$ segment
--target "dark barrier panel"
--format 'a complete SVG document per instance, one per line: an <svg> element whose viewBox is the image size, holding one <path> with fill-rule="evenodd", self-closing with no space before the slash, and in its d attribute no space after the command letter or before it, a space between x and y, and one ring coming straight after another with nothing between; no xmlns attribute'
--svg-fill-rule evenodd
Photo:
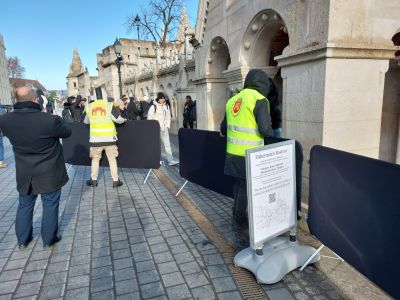
<svg viewBox="0 0 400 300"><path fill-rule="evenodd" d="M160 144L160 129L158 121L129 121L117 127L118 137L118 146L119 156L117 160L119 167L132 168L158 169L160 166L161 151ZM68 139L63 139L64 157L66 162L73 165L80 165L91 166L91 161L89 154L89 126L81 123L71 123L72 134ZM101 166L108 166L108 162L105 153L103 153L103 158L101 162Z"/></svg>
<svg viewBox="0 0 400 300"><path fill-rule="evenodd" d="M234 181L234 178L224 175L224 171L226 142L226 138L221 138L218 132L199 130L185 129L181 128L178 133L179 143L179 156L180 164L179 166L180 176L190 181L221 194L233 198L233 193L232 189Z"/></svg>
<svg viewBox="0 0 400 300"><path fill-rule="evenodd" d="M183 128L179 130L179 136L180 176L190 181L229 197L233 197L232 187L234 182L233 178L224 174L224 169L226 149L226 138L221 138L218 132L186 129ZM297 178L301 178L303 157L302 148L300 144L296 140L296 174ZM301 180L297 180L296 189L297 187L297 195L298 207L300 210L301 192ZM274 138L265 138L265 144L270 144L285 141L288 139Z"/></svg>
<svg viewBox="0 0 400 300"><path fill-rule="evenodd" d="M400 299L400 262L399 258L400 250L399 234L400 224L400 166L377 160L320 146L314 146L311 151L309 214L308 224L311 233L350 264L396 299Z"/></svg>

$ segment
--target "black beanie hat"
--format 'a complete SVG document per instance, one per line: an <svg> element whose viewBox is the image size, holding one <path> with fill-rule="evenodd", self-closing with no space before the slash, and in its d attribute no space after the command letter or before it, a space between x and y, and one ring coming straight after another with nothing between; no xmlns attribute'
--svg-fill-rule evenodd
<svg viewBox="0 0 400 300"><path fill-rule="evenodd" d="M158 92L156 100L158 102L160 98L164 98L165 100L165 96L163 92Z"/></svg>

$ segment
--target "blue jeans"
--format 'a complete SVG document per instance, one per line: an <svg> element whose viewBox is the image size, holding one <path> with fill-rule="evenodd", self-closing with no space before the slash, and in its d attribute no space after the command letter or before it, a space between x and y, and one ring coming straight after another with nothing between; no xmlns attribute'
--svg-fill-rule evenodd
<svg viewBox="0 0 400 300"><path fill-rule="evenodd" d="M4 159L4 152L3 137L1 131L0 134L0 161L3 161Z"/></svg>
<svg viewBox="0 0 400 300"><path fill-rule="evenodd" d="M43 244L48 245L52 244L57 236L58 230L58 224L59 202L61 193L61 189L57 190L58 191L41 194L43 210L41 229ZM32 226L33 212L36 200L38 196L37 194L24 195L20 193L19 196L19 203L17 211L15 228L18 242L19 245L28 243L32 238Z"/></svg>

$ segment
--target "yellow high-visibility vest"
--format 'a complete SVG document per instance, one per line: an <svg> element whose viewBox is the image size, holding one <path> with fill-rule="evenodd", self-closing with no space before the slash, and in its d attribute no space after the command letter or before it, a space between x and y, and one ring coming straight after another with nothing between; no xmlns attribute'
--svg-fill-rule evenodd
<svg viewBox="0 0 400 300"><path fill-rule="evenodd" d="M264 137L260 135L255 117L253 113L257 101L263 99L267 98L257 91L252 89L243 89L241 92L229 99L226 105L227 135L227 153L240 156L245 156L246 150L262 146L264 145ZM268 111L270 110L268 98L267 100L268 104Z"/></svg>
<svg viewBox="0 0 400 300"><path fill-rule="evenodd" d="M117 134L114 122L112 120L111 116L112 108L113 104L101 99L100 99L88 104L86 107L86 113L89 119L90 123L90 137L112 137Z"/></svg>

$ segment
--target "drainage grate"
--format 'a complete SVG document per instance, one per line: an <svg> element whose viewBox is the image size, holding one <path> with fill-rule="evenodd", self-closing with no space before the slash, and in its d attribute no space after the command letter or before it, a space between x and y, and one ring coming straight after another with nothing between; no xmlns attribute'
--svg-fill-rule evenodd
<svg viewBox="0 0 400 300"><path fill-rule="evenodd" d="M199 227L207 236L222 254L223 258L231 273L237 285L245 299L267 299L267 297L260 286L256 281L252 274L244 269L234 266L233 259L235 255L235 249L229 240L225 239L203 214L186 196L182 191L176 199ZM177 189L174 183L160 170L153 170L156 175L159 179L174 196L177 192Z"/></svg>

